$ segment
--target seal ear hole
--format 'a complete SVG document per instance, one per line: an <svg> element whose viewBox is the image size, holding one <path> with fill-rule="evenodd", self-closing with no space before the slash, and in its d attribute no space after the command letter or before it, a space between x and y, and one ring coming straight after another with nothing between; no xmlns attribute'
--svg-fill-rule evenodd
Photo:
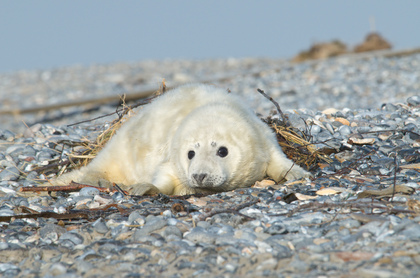
<svg viewBox="0 0 420 278"><path fill-rule="evenodd" d="M191 150L191 151L188 152L188 159L190 159L190 160L195 156L195 152Z"/></svg>
<svg viewBox="0 0 420 278"><path fill-rule="evenodd" d="M217 152L217 155L221 157L226 157L228 154L228 150L227 148L222 146L222 147L219 148Z"/></svg>

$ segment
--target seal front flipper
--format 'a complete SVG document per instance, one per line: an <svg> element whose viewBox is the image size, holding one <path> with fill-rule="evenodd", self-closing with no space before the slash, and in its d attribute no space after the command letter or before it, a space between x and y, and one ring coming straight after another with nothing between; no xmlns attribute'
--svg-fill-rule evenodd
<svg viewBox="0 0 420 278"><path fill-rule="evenodd" d="M272 178L277 182L284 180L292 180L309 177L312 175L286 157L286 155L276 146L274 150L272 151L269 163L267 169L267 175Z"/></svg>
<svg viewBox="0 0 420 278"><path fill-rule="evenodd" d="M161 193L161 192L157 187L150 183L140 183L142 184L137 184L127 187L127 188L131 195L137 195L141 196L148 195L155 195Z"/></svg>

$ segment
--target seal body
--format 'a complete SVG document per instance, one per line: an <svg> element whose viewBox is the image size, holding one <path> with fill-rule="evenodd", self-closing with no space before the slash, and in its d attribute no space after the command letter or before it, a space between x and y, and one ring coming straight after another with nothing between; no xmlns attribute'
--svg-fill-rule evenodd
<svg viewBox="0 0 420 278"><path fill-rule="evenodd" d="M117 133L88 165L80 169L63 175L51 182L56 185L68 183L72 181L93 185L116 183L133 194L147 194L160 192L165 194L178 195L202 192L217 192L252 186L255 182L268 176L277 181L293 179L309 176L307 172L286 157L277 143L275 135L269 127L259 119L249 107L237 96L212 86L200 85L188 85L169 91L141 109L120 128Z"/></svg>

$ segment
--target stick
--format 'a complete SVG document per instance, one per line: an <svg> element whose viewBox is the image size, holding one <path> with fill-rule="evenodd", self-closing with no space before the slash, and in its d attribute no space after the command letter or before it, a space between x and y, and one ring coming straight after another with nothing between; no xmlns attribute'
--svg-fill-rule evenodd
<svg viewBox="0 0 420 278"><path fill-rule="evenodd" d="M30 187L26 186L19 189L20 192L30 192L61 191L77 191L82 189L83 188L88 187L92 187L97 189L101 192L105 192L108 193L112 191L110 188L107 188L94 186L72 182L68 185L64 186L40 186Z"/></svg>
<svg viewBox="0 0 420 278"><path fill-rule="evenodd" d="M395 153L394 162L394 169L393 186L393 190L392 192L391 203L394 199L396 188L396 175L398 166L397 165L397 153Z"/></svg>
<svg viewBox="0 0 420 278"><path fill-rule="evenodd" d="M279 105L273 98L269 96L262 90L258 88L257 91L272 102L275 106L276 107L278 112L282 118L283 122L287 125L285 126L290 126L290 124L288 122L287 118L283 113Z"/></svg>

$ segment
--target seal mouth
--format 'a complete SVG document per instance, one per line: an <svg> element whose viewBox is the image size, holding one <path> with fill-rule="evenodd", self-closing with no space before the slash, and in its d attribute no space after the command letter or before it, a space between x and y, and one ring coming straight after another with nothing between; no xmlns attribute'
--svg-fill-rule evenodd
<svg viewBox="0 0 420 278"><path fill-rule="evenodd" d="M216 186L212 184L208 185L198 185L194 184L191 186L190 184L189 187L191 188L198 191L205 192L223 192L228 191L228 186L224 183L221 184Z"/></svg>
<svg viewBox="0 0 420 278"><path fill-rule="evenodd" d="M224 187L219 187L221 186L215 187L206 187L200 186L202 187L192 187L192 189L193 189L200 192L207 192L211 193L218 192L225 192L228 190Z"/></svg>
<svg viewBox="0 0 420 278"><path fill-rule="evenodd" d="M223 178L217 177L213 175L205 173L202 173L198 174L192 174L189 179L188 182L189 187L197 190L204 191L210 191L214 192L225 191L228 186L227 186L226 182L227 180Z"/></svg>

